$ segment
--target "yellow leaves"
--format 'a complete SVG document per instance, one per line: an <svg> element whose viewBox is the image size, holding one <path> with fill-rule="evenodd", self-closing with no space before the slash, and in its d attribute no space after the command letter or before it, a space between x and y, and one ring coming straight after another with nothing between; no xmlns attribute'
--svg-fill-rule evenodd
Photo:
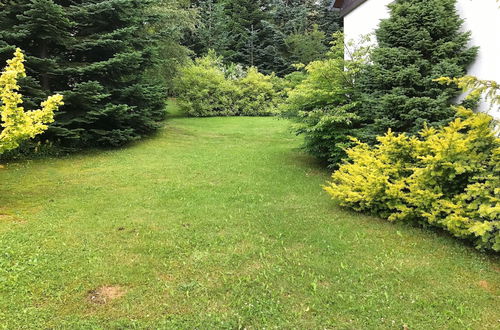
<svg viewBox="0 0 500 330"><path fill-rule="evenodd" d="M384 136L378 138L379 144L373 147L355 140L357 145L347 151L349 159L332 175L332 179L324 189L334 198L339 199L342 204L358 211L368 211L386 217L391 221L417 221L446 229L456 237L475 240L478 247L500 251L500 225L489 225L500 218L500 149L500 139L494 134L492 117L484 114L475 114L460 106L457 110L460 117L448 125L438 129L427 128L422 131L419 139L402 134L396 135L390 131Z"/></svg>
<svg viewBox="0 0 500 330"><path fill-rule="evenodd" d="M454 84L456 85L464 91L471 91L467 97L469 99L476 99L484 95L486 99L490 100L492 104L500 104L500 84L494 81L486 80L480 80L473 76L464 76L466 77L455 78L443 77L433 80L436 82L447 85Z"/></svg>
<svg viewBox="0 0 500 330"><path fill-rule="evenodd" d="M23 103L21 94L18 93L20 87L17 83L18 79L26 76L24 64L24 55L20 49L16 49L13 59L7 61L7 65L0 77L0 113L3 129L0 135L0 153L17 148L20 142L33 137L44 132L48 128L47 124L54 122L54 112L63 104L61 95L57 95L51 96L41 104L41 109L33 111L25 111L21 104Z"/></svg>
<svg viewBox="0 0 500 330"><path fill-rule="evenodd" d="M366 211L368 210L376 212L383 210L386 204L394 204L395 201L394 196L398 195L400 190L404 188L405 183L395 179L401 167L390 161L390 157L383 151L377 148L372 148L363 143L358 142L357 146L346 151L351 161L341 166L339 170L332 175L332 179L324 189L333 197L341 200L343 205L351 207L359 211ZM386 147L392 143L394 139L398 140L401 138L390 134L384 138L387 143Z"/></svg>
<svg viewBox="0 0 500 330"><path fill-rule="evenodd" d="M472 227L471 225L470 231L476 235L477 236L481 236L492 230L493 226L494 225L490 222L485 222L481 223L475 223Z"/></svg>

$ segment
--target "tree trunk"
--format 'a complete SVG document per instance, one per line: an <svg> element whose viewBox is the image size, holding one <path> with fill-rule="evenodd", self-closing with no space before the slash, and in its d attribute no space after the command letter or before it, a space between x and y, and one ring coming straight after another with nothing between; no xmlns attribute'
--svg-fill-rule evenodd
<svg viewBox="0 0 500 330"><path fill-rule="evenodd" d="M50 85L49 76L47 72L41 74L41 78L42 88L48 91L50 90ZM42 40L42 44L40 54L40 58L44 59L48 57L48 44L47 40Z"/></svg>

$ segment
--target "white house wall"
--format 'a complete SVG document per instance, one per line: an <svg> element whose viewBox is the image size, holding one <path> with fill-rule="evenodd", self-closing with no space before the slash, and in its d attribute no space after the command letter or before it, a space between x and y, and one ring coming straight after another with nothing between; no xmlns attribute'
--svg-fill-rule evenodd
<svg viewBox="0 0 500 330"><path fill-rule="evenodd" d="M344 17L344 31L346 40L351 40L358 41L361 36L373 33L377 28L380 22L380 20L389 17L389 13L387 5L393 2L392 0L368 0L352 11Z"/></svg>
<svg viewBox="0 0 500 330"><path fill-rule="evenodd" d="M461 16L465 19L464 30L472 32L472 36L471 45L480 47L479 53L476 62L468 69L468 74L476 76L482 79L500 81L500 5L494 0L457 0L457 9ZM379 25L381 19L389 17L389 13L387 5L393 2L393 0L368 0L344 17L344 27L346 40L359 40L360 36L373 33ZM500 119L500 108L497 106L491 110L491 105L484 103L480 106L480 111L485 111Z"/></svg>

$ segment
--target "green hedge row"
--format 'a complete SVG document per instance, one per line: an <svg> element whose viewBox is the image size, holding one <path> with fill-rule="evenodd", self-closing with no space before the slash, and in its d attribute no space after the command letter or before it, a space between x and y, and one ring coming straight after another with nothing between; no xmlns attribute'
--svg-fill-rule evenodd
<svg viewBox="0 0 500 330"><path fill-rule="evenodd" d="M221 116L265 116L275 114L279 96L277 85L279 78L262 74L254 67L244 70L239 66L224 66L221 59L212 52L204 57L195 59L192 63L181 68L175 86L176 91L181 109L190 115L198 117Z"/></svg>

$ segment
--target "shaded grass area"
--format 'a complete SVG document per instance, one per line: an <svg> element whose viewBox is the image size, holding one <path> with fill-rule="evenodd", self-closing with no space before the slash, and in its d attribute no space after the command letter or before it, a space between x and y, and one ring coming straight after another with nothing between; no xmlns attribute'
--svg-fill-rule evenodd
<svg viewBox="0 0 500 330"><path fill-rule="evenodd" d="M461 328L494 329L499 327L500 262L498 256L483 255L461 242L442 234L351 213L338 207L320 188L329 175L298 149L301 141L289 133L287 122L272 118L184 118L177 114L168 121L160 134L126 149L13 164L0 170L0 326L7 328L320 328L358 329L363 328L402 328L405 324L411 329Z"/></svg>

